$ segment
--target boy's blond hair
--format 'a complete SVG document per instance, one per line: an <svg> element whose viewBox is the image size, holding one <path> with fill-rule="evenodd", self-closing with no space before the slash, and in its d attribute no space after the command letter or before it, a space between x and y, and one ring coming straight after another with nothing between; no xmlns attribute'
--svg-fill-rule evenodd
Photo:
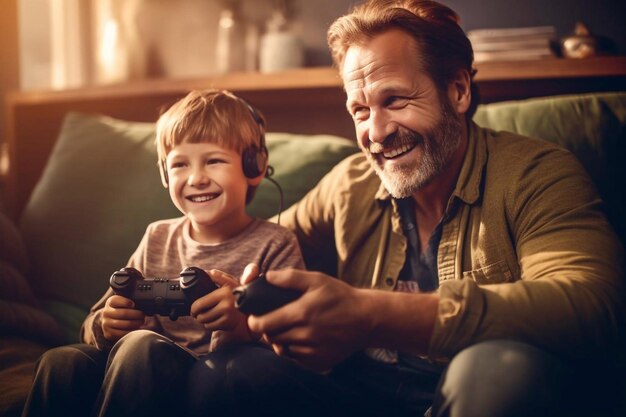
<svg viewBox="0 0 626 417"><path fill-rule="evenodd" d="M164 161L171 150L176 146L183 143L214 143L221 147L235 151L241 154L245 150L251 148L261 149L265 123L262 115L243 100L226 90L209 89L192 91L183 98L175 103L164 113L160 117L156 125L156 144L159 162Z"/></svg>

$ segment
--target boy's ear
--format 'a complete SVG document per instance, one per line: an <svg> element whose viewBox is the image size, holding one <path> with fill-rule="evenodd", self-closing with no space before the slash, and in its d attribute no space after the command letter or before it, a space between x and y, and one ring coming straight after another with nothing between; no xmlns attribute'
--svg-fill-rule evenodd
<svg viewBox="0 0 626 417"><path fill-rule="evenodd" d="M453 107L459 114L465 114L469 108L471 103L471 79L470 74L465 70L463 69L458 71L454 79L450 82L448 90L448 96Z"/></svg>
<svg viewBox="0 0 626 417"><path fill-rule="evenodd" d="M156 163L158 164L161 181L164 187L167 189L169 184L168 183L169 181L167 171L166 164L164 160L160 160Z"/></svg>

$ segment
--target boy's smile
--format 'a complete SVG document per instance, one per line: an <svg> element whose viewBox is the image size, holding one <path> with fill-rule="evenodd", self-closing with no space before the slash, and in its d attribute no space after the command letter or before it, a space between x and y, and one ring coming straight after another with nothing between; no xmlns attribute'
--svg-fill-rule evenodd
<svg viewBox="0 0 626 417"><path fill-rule="evenodd" d="M242 169L241 155L236 151L224 148L213 143L204 142L200 143L181 143L169 152L166 159L166 166L169 178L169 194L177 208L191 220L191 238L203 243L214 243L221 242L237 234L250 223L251 219L245 211L246 194L253 181L245 176Z"/></svg>
<svg viewBox="0 0 626 417"><path fill-rule="evenodd" d="M189 200L190 201L196 203L201 203L205 202L210 201L218 197L222 193L203 193L205 194L194 195L190 195L185 198Z"/></svg>

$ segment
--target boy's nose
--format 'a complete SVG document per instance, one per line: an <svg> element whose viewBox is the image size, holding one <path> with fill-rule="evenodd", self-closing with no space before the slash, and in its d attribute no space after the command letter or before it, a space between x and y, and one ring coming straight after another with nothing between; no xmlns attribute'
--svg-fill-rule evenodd
<svg viewBox="0 0 626 417"><path fill-rule="evenodd" d="M195 169L191 174L188 179L188 184L191 186L196 186L207 185L210 181L209 177L203 169Z"/></svg>

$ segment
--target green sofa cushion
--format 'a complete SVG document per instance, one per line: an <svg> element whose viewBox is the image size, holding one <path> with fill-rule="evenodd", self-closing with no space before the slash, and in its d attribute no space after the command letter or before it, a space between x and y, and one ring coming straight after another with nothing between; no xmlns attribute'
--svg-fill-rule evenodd
<svg viewBox="0 0 626 417"><path fill-rule="evenodd" d="M122 121L102 116L75 114L66 116L59 138L41 178L33 192L20 221L20 227L32 265L30 278L33 288L42 299L49 312L56 317L70 336L69 341L77 340L79 327L89 307L106 291L111 273L125 265L141 238L148 223L155 220L180 216L160 182L156 161L153 124ZM285 207L299 199L337 162L358 150L353 140L331 136L302 136L268 132L267 138L270 160L275 169L274 177L285 190ZM248 208L252 215L267 218L277 213L280 200L277 190L265 180L258 188L255 198Z"/></svg>
<svg viewBox="0 0 626 417"><path fill-rule="evenodd" d="M570 150L581 162L596 185L600 194L606 203L607 215L623 242L626 243L626 151L626 93L617 92L561 96L497 103L479 106L474 119L479 125L497 130L505 130L554 142Z"/></svg>
<svg viewBox="0 0 626 417"><path fill-rule="evenodd" d="M356 142L344 138L328 135L300 135L285 133L268 133L266 140L269 152L269 163L274 169L273 179L278 182L282 189L284 195L283 208L287 208L306 194L333 166L346 157L358 151ZM248 206L248 212L259 217L268 218L278 213L280 202L280 194L277 188L265 179L258 188L253 201Z"/></svg>

